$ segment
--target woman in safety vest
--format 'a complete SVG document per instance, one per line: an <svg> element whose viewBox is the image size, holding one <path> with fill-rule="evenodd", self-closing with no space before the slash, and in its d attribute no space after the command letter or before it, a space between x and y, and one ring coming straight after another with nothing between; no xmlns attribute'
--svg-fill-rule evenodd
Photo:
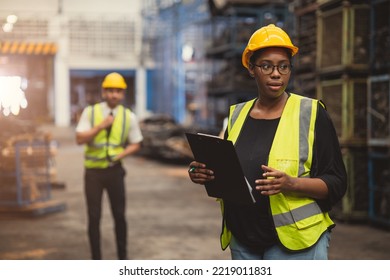
<svg viewBox="0 0 390 280"><path fill-rule="evenodd" d="M223 217L221 240L221 246L224 251L230 245L232 259L327 259L330 236L330 230L334 227L334 223L330 218L328 212L345 194L347 186L347 177L336 132L331 120L325 109L324 104L317 100L286 92L292 69L291 59L299 50L292 43L288 35L280 28L270 24L253 33L242 55L242 62L256 82L258 89L257 99L231 106L229 114L225 138L233 142L245 176L252 187L252 194L257 202L253 204L240 204L233 201L220 200ZM194 161L190 163L189 176L194 183L202 184L214 179L214 174L205 164Z"/></svg>
<svg viewBox="0 0 390 280"><path fill-rule="evenodd" d="M121 163L123 158L137 152L140 148L143 137L135 114L120 104L124 98L127 86L123 76L113 71L105 77L102 84L102 96L104 101L86 107L83 111L76 129L76 140L78 144L85 144L84 160L85 174L84 179L88 218L88 233L92 259L102 259L100 240L100 223L102 207L102 200L103 190L107 192L115 224L116 244L118 259L127 259L127 226L125 216L125 187L124 178L126 173Z"/></svg>

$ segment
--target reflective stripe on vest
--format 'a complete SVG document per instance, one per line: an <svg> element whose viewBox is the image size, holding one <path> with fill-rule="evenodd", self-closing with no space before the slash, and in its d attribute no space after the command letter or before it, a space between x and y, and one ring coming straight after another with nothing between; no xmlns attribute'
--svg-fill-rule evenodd
<svg viewBox="0 0 390 280"><path fill-rule="evenodd" d="M86 168L104 168L108 167L110 163L107 157L113 159L123 151L124 147L130 127L130 110L121 105L118 106L117 113L110 132L109 139L107 139L107 132L105 129L100 131L96 136L92 142L85 146L85 160L84 164ZM96 104L89 107L88 111L91 123L91 127L93 127L97 124L103 121L104 118L100 104Z"/></svg>
<svg viewBox="0 0 390 280"><path fill-rule="evenodd" d="M270 152L268 162L268 166L282 171L293 177L309 177L311 168L314 138L314 129L317 112L317 101L297 95L291 94L287 101L277 128ZM327 228L333 224L327 213L323 213L317 204L316 201L310 198L304 198L290 194L288 195L279 193L275 195L270 196L270 203L272 216L279 239L284 246L291 250L298 250L305 249L315 244L321 235ZM231 106L228 128L230 128L228 139L235 144L239 136L242 127L256 99L247 102ZM221 245L223 249L227 247L230 241L229 236L223 233L228 231L224 228L221 237Z"/></svg>

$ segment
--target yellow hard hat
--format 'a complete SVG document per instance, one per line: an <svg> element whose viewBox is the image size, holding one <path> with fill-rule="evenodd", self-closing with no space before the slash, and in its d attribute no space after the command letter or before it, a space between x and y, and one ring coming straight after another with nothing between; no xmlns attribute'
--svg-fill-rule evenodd
<svg viewBox="0 0 390 280"><path fill-rule="evenodd" d="M246 47L242 55L242 63L247 69L249 64L249 60L252 55L254 51L264 48L271 47L281 47L289 49L292 51L292 56L298 52L298 47L293 45L290 38L286 32L280 28L275 26L274 24L270 24L261 28L254 32L250 38Z"/></svg>
<svg viewBox="0 0 390 280"><path fill-rule="evenodd" d="M127 85L123 76L120 74L116 72L112 72L105 77L102 83L102 88L115 88L126 89L127 87Z"/></svg>

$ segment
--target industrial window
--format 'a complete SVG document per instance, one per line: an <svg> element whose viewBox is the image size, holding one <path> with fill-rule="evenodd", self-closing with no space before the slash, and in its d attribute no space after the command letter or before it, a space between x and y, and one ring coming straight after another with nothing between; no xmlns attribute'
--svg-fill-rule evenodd
<svg viewBox="0 0 390 280"><path fill-rule="evenodd" d="M41 19L30 19L24 20L20 19L13 25L12 32L2 32L1 39L4 40L32 40L37 41L40 39L46 39L48 36L48 21Z"/></svg>
<svg viewBox="0 0 390 280"><path fill-rule="evenodd" d="M135 26L134 22L123 19L123 20L110 21L106 20L70 20L69 23L70 51L71 54L79 54L95 56L111 56L109 57L121 56L134 53L135 51Z"/></svg>

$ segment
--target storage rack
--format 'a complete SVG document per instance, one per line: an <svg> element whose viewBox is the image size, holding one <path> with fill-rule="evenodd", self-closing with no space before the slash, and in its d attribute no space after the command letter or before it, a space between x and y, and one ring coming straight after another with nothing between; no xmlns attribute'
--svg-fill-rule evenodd
<svg viewBox="0 0 390 280"><path fill-rule="evenodd" d="M272 23L281 26L288 32L292 31L292 17L288 12L288 1L275 1L272 3L265 3L268 1L259 1L259 4L254 4L245 6L239 5L238 1L228 1L232 2L227 11L217 16L212 17L210 21L213 36L211 45L206 49L207 58L212 62L212 69L211 78L207 85L207 90L209 106L209 115L213 121L212 125L222 128L224 119L228 113L229 106L233 104L250 100L257 97L257 89L255 81L250 76L248 72L243 66L241 60L242 53L250 37L255 31L261 27Z"/></svg>
<svg viewBox="0 0 390 280"><path fill-rule="evenodd" d="M49 148L45 143L34 142L30 143L15 143L14 147L2 156L1 163L1 176L0 205L21 206L27 205L35 202L48 200L51 196L50 187L49 168L48 164L49 160Z"/></svg>
<svg viewBox="0 0 390 280"><path fill-rule="evenodd" d="M369 71L369 41L370 5L366 1L352 0L348 1L334 0L319 0L315 1L298 1L293 3L296 26L296 38L297 44L300 48L299 55L295 59L294 88L299 94L323 100L332 119L339 139L348 175L348 190L342 201L332 211L332 216L345 220L366 220L368 215L367 148L367 129L366 125L367 105L367 79Z"/></svg>
<svg viewBox="0 0 390 280"><path fill-rule="evenodd" d="M367 135L369 159L368 163L369 167L368 177L369 185L369 221L386 226L390 226L390 180L389 174L390 166L390 51L389 47L390 37L390 0L375 0L371 2L371 19L370 30L371 34L370 47L370 75L368 81L368 106L367 125L368 131Z"/></svg>
<svg viewBox="0 0 390 280"><path fill-rule="evenodd" d="M370 221L376 223L381 224L386 226L390 226L390 155L388 149L380 149L376 148L375 151L372 148L369 154L369 215Z"/></svg>
<svg viewBox="0 0 390 280"><path fill-rule="evenodd" d="M52 162L52 156L50 150L50 143L43 141L21 141L2 149L2 153L0 163L0 215L37 215L52 212L61 211L65 209L65 204L52 199L51 191L50 170Z"/></svg>

